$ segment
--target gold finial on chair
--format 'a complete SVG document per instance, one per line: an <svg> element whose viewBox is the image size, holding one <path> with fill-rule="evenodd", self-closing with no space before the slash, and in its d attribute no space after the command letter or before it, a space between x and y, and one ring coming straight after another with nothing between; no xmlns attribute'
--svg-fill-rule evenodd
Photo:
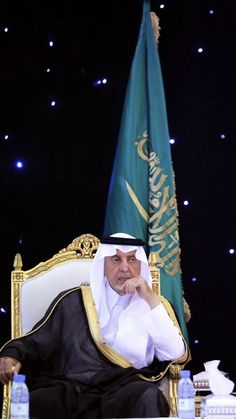
<svg viewBox="0 0 236 419"><path fill-rule="evenodd" d="M159 296L160 294L160 271L158 267L157 266L157 258L155 252L151 252L149 255L148 262L149 262L149 266L152 278L152 285L153 291L155 291Z"/></svg>
<svg viewBox="0 0 236 419"><path fill-rule="evenodd" d="M22 258L20 253L17 253L15 256L13 266L15 270L21 270L23 266Z"/></svg>

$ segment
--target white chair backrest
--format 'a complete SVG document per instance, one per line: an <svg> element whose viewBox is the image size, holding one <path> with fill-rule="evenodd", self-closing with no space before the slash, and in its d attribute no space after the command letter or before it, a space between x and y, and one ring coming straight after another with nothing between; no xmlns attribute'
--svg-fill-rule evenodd
<svg viewBox="0 0 236 419"><path fill-rule="evenodd" d="M72 260L58 265L40 274L28 279L21 285L20 301L21 311L22 333L24 334L30 331L33 327L44 315L47 309L56 296L61 292L68 289L78 286L83 282L89 282L89 273L92 261L92 259L78 259L76 260Z"/></svg>

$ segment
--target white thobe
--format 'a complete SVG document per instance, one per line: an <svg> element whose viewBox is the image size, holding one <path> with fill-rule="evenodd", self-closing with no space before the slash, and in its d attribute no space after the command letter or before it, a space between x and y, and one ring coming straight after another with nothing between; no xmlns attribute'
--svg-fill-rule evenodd
<svg viewBox="0 0 236 419"><path fill-rule="evenodd" d="M179 330L174 324L163 304L161 303L151 310L147 302L137 295L131 296L127 295L123 296L119 296L110 286L107 281L105 289L106 302L110 317L107 323L102 329L102 333L105 341L111 346L119 352L137 368L141 368L150 365L155 357L160 361L171 360L175 360L181 357L185 351L183 340Z"/></svg>

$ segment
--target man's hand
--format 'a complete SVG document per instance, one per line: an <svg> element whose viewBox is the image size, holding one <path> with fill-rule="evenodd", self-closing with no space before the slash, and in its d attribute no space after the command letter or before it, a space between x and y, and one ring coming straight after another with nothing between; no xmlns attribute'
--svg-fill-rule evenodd
<svg viewBox="0 0 236 419"><path fill-rule="evenodd" d="M12 380L13 376L14 373L18 373L20 371L21 367L22 366L20 362L13 358L5 357L1 358L0 359L0 381L4 384L8 384L9 381Z"/></svg>
<svg viewBox="0 0 236 419"><path fill-rule="evenodd" d="M155 308L159 303L160 305L160 301L157 295L150 287L146 281L140 276L138 277L134 277L126 280L122 287L122 288L125 292L125 294L129 294L134 295L136 291L137 292L139 296L145 300L149 305L151 309Z"/></svg>

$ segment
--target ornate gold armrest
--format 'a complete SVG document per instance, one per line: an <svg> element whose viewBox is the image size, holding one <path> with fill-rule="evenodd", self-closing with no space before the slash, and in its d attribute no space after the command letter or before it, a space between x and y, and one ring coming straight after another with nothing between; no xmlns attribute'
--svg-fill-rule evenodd
<svg viewBox="0 0 236 419"><path fill-rule="evenodd" d="M171 415L175 417L179 416L178 415L178 384L180 377L180 373L183 366L182 367L178 364L173 364L170 366L169 375L169 399Z"/></svg>
<svg viewBox="0 0 236 419"><path fill-rule="evenodd" d="M11 389L11 382L8 383L10 384L4 385L3 390L3 398L2 415L2 419L9 419L10 415L10 407Z"/></svg>

